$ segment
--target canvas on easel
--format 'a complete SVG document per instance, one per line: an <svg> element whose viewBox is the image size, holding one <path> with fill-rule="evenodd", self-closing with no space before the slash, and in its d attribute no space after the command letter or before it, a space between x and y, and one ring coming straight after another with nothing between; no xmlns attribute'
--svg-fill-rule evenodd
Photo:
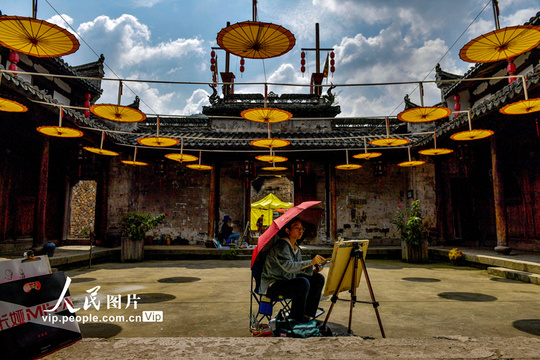
<svg viewBox="0 0 540 360"><path fill-rule="evenodd" d="M339 292L351 290L353 271L353 262L350 262L351 253L356 243L363 254L363 259L365 260L367 249L369 244L369 240L343 240L335 243L334 246L330 268L327 277L323 294L325 296L336 294L338 287L343 276L344 276ZM362 271L362 267L356 267L355 287L358 287L361 277Z"/></svg>

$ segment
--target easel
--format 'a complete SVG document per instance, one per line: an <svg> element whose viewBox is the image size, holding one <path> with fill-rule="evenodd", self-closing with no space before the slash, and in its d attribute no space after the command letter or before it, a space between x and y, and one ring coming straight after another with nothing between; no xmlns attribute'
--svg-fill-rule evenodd
<svg viewBox="0 0 540 360"><path fill-rule="evenodd" d="M363 303L372 304L375 311L378 322L381 332L383 338L386 338L385 334L378 310L379 303L375 299L365 264L362 250L357 243L354 243L348 261L347 266L341 277L337 290L332 296L331 300L332 304L328 312L322 327L326 328L330 315L337 300L346 301L350 302L349 320L348 327L348 333L351 334L352 315L353 309L356 303ZM356 295L356 288L358 264L359 259L361 264L363 273L365 274L366 281L371 297L372 302L358 301ZM341 289L348 269L352 260L353 264L353 270L350 290L351 296L351 300L339 299L338 295Z"/></svg>

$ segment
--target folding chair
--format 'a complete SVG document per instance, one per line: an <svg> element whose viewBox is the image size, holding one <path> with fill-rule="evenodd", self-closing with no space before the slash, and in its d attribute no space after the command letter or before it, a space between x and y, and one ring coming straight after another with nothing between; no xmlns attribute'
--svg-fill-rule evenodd
<svg viewBox="0 0 540 360"><path fill-rule="evenodd" d="M250 313L250 327L252 331L254 330L258 331L263 328L263 321L265 320L269 323L272 318L273 309L276 304L280 306L286 317L290 312L290 308L292 299L284 298L282 295L274 298L269 298L264 294L260 294L259 292L261 280L261 271L256 264L252 269L251 290ZM255 300L257 310L255 314L253 306Z"/></svg>

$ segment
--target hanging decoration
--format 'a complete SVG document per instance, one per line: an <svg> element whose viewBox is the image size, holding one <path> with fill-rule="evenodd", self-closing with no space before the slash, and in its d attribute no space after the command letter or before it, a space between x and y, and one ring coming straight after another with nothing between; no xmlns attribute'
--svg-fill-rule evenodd
<svg viewBox="0 0 540 360"><path fill-rule="evenodd" d="M165 157L171 160L177 161L181 163L186 162L190 162L198 160L198 157L194 156L195 155L184 154L183 151L184 144L184 140L182 137L181 142L181 148L180 153L174 153L166 154Z"/></svg>
<svg viewBox="0 0 540 360"><path fill-rule="evenodd" d="M250 141L252 142L249 143L253 146L259 147L274 148L285 147L290 145L290 142L286 140L278 139L272 139L271 136L271 124L272 123L268 122L268 138L264 139Z"/></svg>
<svg viewBox="0 0 540 360"><path fill-rule="evenodd" d="M270 148L270 154L268 155L262 155L256 156L256 158L257 160L271 163L282 162L284 162L288 160L288 158L280 156L275 155L272 148Z"/></svg>
<svg viewBox="0 0 540 360"><path fill-rule="evenodd" d="M27 107L15 101L2 98L0 98L0 111L9 112L25 112L29 109Z"/></svg>
<svg viewBox="0 0 540 360"><path fill-rule="evenodd" d="M367 141L365 137L364 138L364 149L365 151L366 152L353 155L353 158L358 159L365 159L367 160L381 156L382 156L382 153L376 152L368 152L367 149Z"/></svg>
<svg viewBox="0 0 540 360"><path fill-rule="evenodd" d="M76 52L80 45L75 36L65 29L46 21L28 17L10 16L0 16L0 45L15 51L28 55L43 58L64 56Z"/></svg>
<svg viewBox="0 0 540 360"><path fill-rule="evenodd" d="M332 77L335 70L335 54L333 50L330 54L330 72L332 73Z"/></svg>
<svg viewBox="0 0 540 360"><path fill-rule="evenodd" d="M403 167L412 167L421 165L425 164L425 161L418 161L420 160L415 161L411 160L411 156L410 147L408 147L408 161L404 162L398 164L398 166Z"/></svg>
<svg viewBox="0 0 540 360"><path fill-rule="evenodd" d="M122 81L119 82L118 99L118 104L95 104L90 107L90 111L95 115L102 118L113 121L120 122L140 122L146 120L146 115L139 110L131 107L125 106L120 105L122 93L123 86Z"/></svg>
<svg viewBox="0 0 540 360"><path fill-rule="evenodd" d="M145 166L149 165L148 163L140 161L137 161L138 146L134 148L134 153L133 160L122 160L122 163L129 165L136 166Z"/></svg>
<svg viewBox="0 0 540 360"><path fill-rule="evenodd" d="M157 115L157 132L155 137L151 137L139 138L137 141L139 144L148 146L157 147L168 147L177 145L180 141L176 139L168 137L164 137L160 136L160 119Z"/></svg>
<svg viewBox="0 0 540 360"><path fill-rule="evenodd" d="M245 60L242 56L240 60L240 65L239 69L242 74L242 76L245 70Z"/></svg>
<svg viewBox="0 0 540 360"><path fill-rule="evenodd" d="M87 92L86 94L85 92L85 99L83 107L88 108L88 110L84 110L84 115L87 119L90 115L90 110L89 110L91 106L91 102L90 101L92 96L91 93Z"/></svg>
<svg viewBox="0 0 540 360"><path fill-rule="evenodd" d="M506 60L508 61L507 68L507 72L509 76L515 75L517 68L516 70L516 66L514 62L515 58L513 57L511 57ZM509 78L508 79L508 83L510 84L518 79L515 77L511 77Z"/></svg>
<svg viewBox="0 0 540 360"><path fill-rule="evenodd" d="M105 131L102 131L101 141L100 146L99 148L89 147L83 147L84 150L101 155L110 156L117 156L120 154L119 153L112 151L103 149L103 145L105 137Z"/></svg>
<svg viewBox="0 0 540 360"><path fill-rule="evenodd" d="M282 166L276 166L274 162L272 165L273 166L266 167L262 167L261 170L276 172L279 171L285 171L289 168Z"/></svg>
<svg viewBox="0 0 540 360"><path fill-rule="evenodd" d="M201 152L199 152L199 163L197 164L191 164L187 165L188 168L201 171L212 170L213 168L212 166L208 165L201 164Z"/></svg>
<svg viewBox="0 0 540 360"><path fill-rule="evenodd" d="M520 115L527 114L535 112L540 111L540 98L529 99L528 94L526 80L524 76L521 76L523 83L523 90L525 99L514 103L509 104L500 109L499 111L504 114L511 115Z"/></svg>
<svg viewBox="0 0 540 360"><path fill-rule="evenodd" d="M301 53L301 59L300 64L301 62L301 68L300 68L302 73L302 77L303 77L306 70L306 66L305 68L306 62L306 54L303 50Z"/></svg>
<svg viewBox="0 0 540 360"><path fill-rule="evenodd" d="M397 116L398 119L405 122L418 123L430 122L444 118L451 114L451 110L445 107L424 107L423 94L423 84L419 83L420 98L421 102L421 106L405 110L399 113Z"/></svg>
<svg viewBox="0 0 540 360"><path fill-rule="evenodd" d="M451 153L455 150L444 148L437 148L437 137L435 131L434 133L434 148L430 149L426 149L419 151L419 154L431 156L429 155L442 155Z"/></svg>
<svg viewBox="0 0 540 360"><path fill-rule="evenodd" d="M481 129L477 129L473 130L471 120L470 111L467 111L468 118L469 130L456 133L450 136L451 140L462 141L466 141L482 139L490 136L494 134L494 131L490 130Z"/></svg>
<svg viewBox="0 0 540 360"><path fill-rule="evenodd" d="M275 123L289 120L293 115L289 112L281 109L264 107L265 108L255 108L249 109L242 111L240 115L244 118L251 121L266 123Z"/></svg>
<svg viewBox="0 0 540 360"><path fill-rule="evenodd" d="M453 96L454 104L454 109L456 112L454 115L454 118L457 118L458 116L458 112L461 111L460 96L461 95L457 94Z"/></svg>
<svg viewBox="0 0 540 360"><path fill-rule="evenodd" d="M71 128L66 127L62 127L63 109L62 107L59 107L59 126L46 126L38 127L36 130L46 135L51 136L58 137L73 138L82 137L84 132Z"/></svg>
<svg viewBox="0 0 540 360"><path fill-rule="evenodd" d="M17 71L18 71L18 67L17 65L20 60L19 54L17 52L13 51L11 51L9 55L9 60L11 64L9 65L8 70L13 71ZM17 73L15 72L14 75L17 75Z"/></svg>
<svg viewBox="0 0 540 360"><path fill-rule="evenodd" d="M346 164L336 165L335 168L339 170L355 170L361 168L362 166L358 164L349 164L348 155L348 150L346 150Z"/></svg>
<svg viewBox="0 0 540 360"><path fill-rule="evenodd" d="M385 146L389 147L405 145L410 143L410 140L405 139L401 138L391 138L390 135L390 131L389 118L386 118L386 138L376 139L370 141L369 143L370 145L379 146Z"/></svg>

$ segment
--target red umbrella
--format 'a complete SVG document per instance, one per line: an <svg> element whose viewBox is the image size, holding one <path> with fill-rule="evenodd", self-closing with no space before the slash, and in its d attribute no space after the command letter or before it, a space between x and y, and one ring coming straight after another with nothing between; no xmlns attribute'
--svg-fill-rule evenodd
<svg viewBox="0 0 540 360"><path fill-rule="evenodd" d="M290 208L281 216L273 221L269 228L259 237L257 245L254 249L252 255L251 267L252 269L257 259L262 262L266 253L271 247L274 241L275 235L290 221L296 217L306 224L311 224L316 226L319 220L320 216L325 209L321 206L313 206L321 203L321 201L307 201Z"/></svg>

